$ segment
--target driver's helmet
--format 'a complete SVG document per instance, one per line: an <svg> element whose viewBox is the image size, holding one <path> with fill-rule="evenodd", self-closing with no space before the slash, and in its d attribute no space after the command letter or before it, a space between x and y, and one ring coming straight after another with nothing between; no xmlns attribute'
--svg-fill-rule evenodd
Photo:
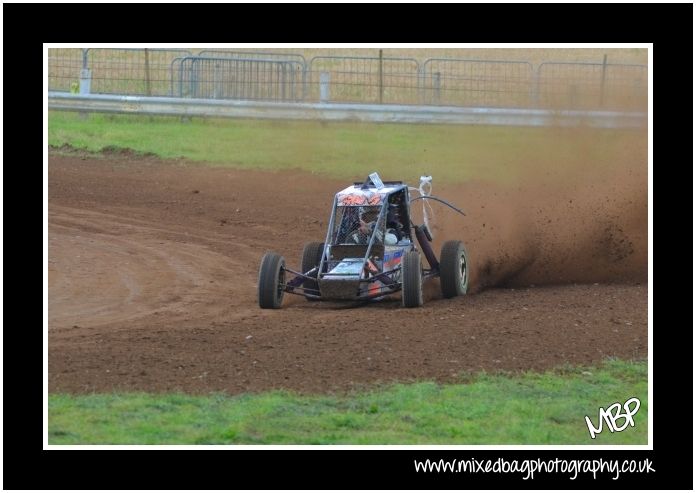
<svg viewBox="0 0 696 493"><path fill-rule="evenodd" d="M371 223L377 220L379 213L378 209L373 208L359 207L359 214L360 220L366 223Z"/></svg>
<svg viewBox="0 0 696 493"><path fill-rule="evenodd" d="M376 222L379 216L379 208L371 207L358 207L358 215L360 222L356 224L353 232L349 237L351 242L358 243L367 243L375 230L377 224ZM382 233L378 228L377 233L376 242L383 242L383 235Z"/></svg>

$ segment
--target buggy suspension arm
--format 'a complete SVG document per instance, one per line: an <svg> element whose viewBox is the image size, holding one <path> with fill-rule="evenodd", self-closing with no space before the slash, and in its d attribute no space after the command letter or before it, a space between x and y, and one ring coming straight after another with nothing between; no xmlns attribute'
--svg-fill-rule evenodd
<svg viewBox="0 0 696 493"><path fill-rule="evenodd" d="M286 271L296 276L292 279L287 281L285 285L291 288L297 287L304 283L305 280L312 280L316 279L310 276L317 271L316 267L305 274L300 273L287 268L283 268Z"/></svg>

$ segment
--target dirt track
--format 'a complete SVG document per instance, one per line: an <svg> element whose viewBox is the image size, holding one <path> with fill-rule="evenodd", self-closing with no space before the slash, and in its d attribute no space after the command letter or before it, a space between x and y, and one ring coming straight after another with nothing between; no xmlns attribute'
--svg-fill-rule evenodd
<svg viewBox="0 0 696 493"><path fill-rule="evenodd" d="M49 158L49 391L77 392L126 390L236 393L281 388L315 392L347 389L382 382L433 379L448 382L464 371L544 369L564 364L591 364L610 356L644 359L647 355L647 176L633 188L576 195L560 186L539 198L539 190L523 190L516 196L480 184L436 189L439 195L455 201L468 212L467 217L454 219L438 209L437 238L460 238L466 242L474 265L473 282L479 293L452 300L439 299L437 281L428 287L425 307L407 311L395 300L352 309L333 303L311 303L288 294L282 310L260 310L255 302L258 263L264 251L274 249L296 265L304 242L323 239L333 193L346 183L299 172L265 173L171 163L124 153L98 157L53 155Z"/></svg>

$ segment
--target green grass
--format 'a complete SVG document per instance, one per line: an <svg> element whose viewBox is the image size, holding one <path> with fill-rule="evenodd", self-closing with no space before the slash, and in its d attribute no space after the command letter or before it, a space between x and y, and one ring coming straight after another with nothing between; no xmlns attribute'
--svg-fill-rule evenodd
<svg viewBox="0 0 696 493"><path fill-rule="evenodd" d="M138 394L49 395L49 444L582 444L647 444L647 363L610 360L598 368L564 368L542 374L502 375L481 374L467 377L465 383L439 385L434 383L398 384L366 392L343 395L305 396L281 391L233 396L219 394L206 396ZM636 426L613 434L606 429L594 440L590 439L584 418L586 414L597 425L599 407L607 407L615 402L624 402L631 397L639 397L642 406L634 418Z"/></svg>
<svg viewBox="0 0 696 493"><path fill-rule="evenodd" d="M639 149L647 163L646 134L644 130L627 130L497 127L448 125L365 124L357 123L324 123L309 121L277 121L194 119L186 124L176 117L152 117L93 114L83 119L75 113L51 111L48 124L49 145L59 147L67 144L80 149L97 152L105 148L127 148L168 158L180 158L217 165L266 170L299 169L343 179L356 179L376 170L386 179L400 179L415 183L421 174L432 174L439 183L461 182L473 179L488 180L513 185L530 177L544 178L550 172L565 176L586 176L594 170L606 169L625 158L626 153Z"/></svg>

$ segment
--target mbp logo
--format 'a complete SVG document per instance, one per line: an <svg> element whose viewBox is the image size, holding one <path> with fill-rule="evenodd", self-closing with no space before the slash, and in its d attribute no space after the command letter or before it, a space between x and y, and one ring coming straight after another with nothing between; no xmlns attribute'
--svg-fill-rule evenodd
<svg viewBox="0 0 696 493"><path fill-rule="evenodd" d="M639 399L634 397L627 400L623 405L625 413L621 413L622 405L618 402L613 404L606 409L599 407L598 428L595 428L588 415L585 418L591 438L595 439L596 434L602 433L604 421L611 433L623 431L629 426L634 427L633 417L640 408L640 403ZM621 426L617 425L617 420L625 419ZM631 404L635 404L633 408L630 407Z"/></svg>

